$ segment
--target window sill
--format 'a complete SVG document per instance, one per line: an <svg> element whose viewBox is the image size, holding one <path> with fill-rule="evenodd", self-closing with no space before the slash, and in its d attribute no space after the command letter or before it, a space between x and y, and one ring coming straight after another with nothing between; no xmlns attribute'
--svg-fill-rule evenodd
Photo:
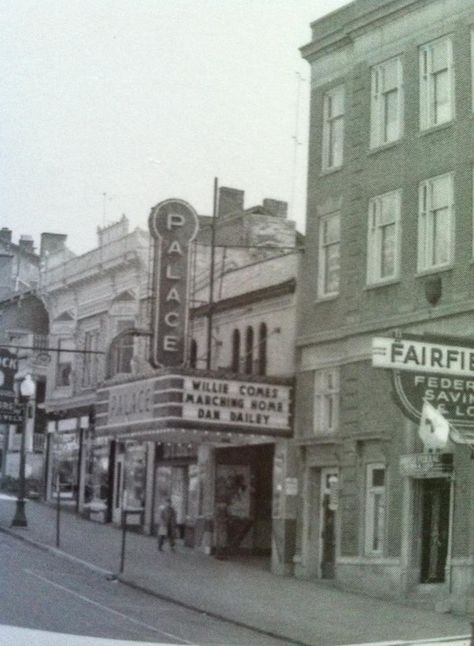
<svg viewBox="0 0 474 646"><path fill-rule="evenodd" d="M454 268L454 266L451 262L449 265L442 266L442 267L426 269L427 270L422 270L415 273L415 278L421 278L429 276L435 274L437 274L450 271Z"/></svg>
<svg viewBox="0 0 474 646"><path fill-rule="evenodd" d="M335 300L339 297L339 293L335 293L337 294L332 294L319 296L315 299L314 304L318 304L326 302Z"/></svg>
<svg viewBox="0 0 474 646"><path fill-rule="evenodd" d="M427 135L446 129L450 128L453 124L454 122L455 121L451 120L450 121L440 124L433 126L431 126L425 129L419 131L418 136L421 137Z"/></svg>
<svg viewBox="0 0 474 646"><path fill-rule="evenodd" d="M367 156L371 156L385 151L393 148L403 143L403 137L399 138L399 139L372 147L367 151Z"/></svg>
<svg viewBox="0 0 474 646"><path fill-rule="evenodd" d="M375 282L368 284L364 287L364 291L368 291L388 286L392 286L400 283L400 279L401 278L397 277L396 278L392 278Z"/></svg>
<svg viewBox="0 0 474 646"><path fill-rule="evenodd" d="M343 166L344 165L339 165L339 166L321 170L320 175L318 176L323 177L327 176L338 172L342 170Z"/></svg>

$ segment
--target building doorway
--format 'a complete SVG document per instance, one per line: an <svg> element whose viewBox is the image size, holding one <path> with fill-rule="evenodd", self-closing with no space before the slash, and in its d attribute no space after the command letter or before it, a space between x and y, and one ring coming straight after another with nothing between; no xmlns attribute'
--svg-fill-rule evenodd
<svg viewBox="0 0 474 646"><path fill-rule="evenodd" d="M443 583L446 576L445 572L448 549L450 513L450 481L446 479L427 479L422 482L421 544L421 565L420 582L424 584L431 583Z"/></svg>
<svg viewBox="0 0 474 646"><path fill-rule="evenodd" d="M335 575L336 545L336 516L337 498L338 472L337 468L325 468L321 470L321 490L320 509L321 529L320 558L321 578L332 579Z"/></svg>

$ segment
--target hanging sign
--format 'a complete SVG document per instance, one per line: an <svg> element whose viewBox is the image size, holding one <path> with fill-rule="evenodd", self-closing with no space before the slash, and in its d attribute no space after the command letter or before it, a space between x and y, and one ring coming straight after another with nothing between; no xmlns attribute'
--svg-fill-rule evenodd
<svg viewBox="0 0 474 646"><path fill-rule="evenodd" d="M152 209L149 219L149 227L151 235L154 239L153 278L151 363L155 367L179 367L184 365L186 356L186 337L188 314L190 245L198 233L199 222L197 213L188 203L177 199L170 199L160 203Z"/></svg>
<svg viewBox="0 0 474 646"><path fill-rule="evenodd" d="M457 428L474 428L474 348L462 345L458 342L427 341L424 337L390 338L377 338L373 339L372 350L372 363L373 367L391 368L395 399L397 404L410 419L416 423L420 421L424 400L432 405L449 422Z"/></svg>
<svg viewBox="0 0 474 646"><path fill-rule="evenodd" d="M18 362L15 354L11 353L7 348L0 348L0 422L16 424L22 422L22 412L21 407L16 401L14 385L14 381L18 366Z"/></svg>

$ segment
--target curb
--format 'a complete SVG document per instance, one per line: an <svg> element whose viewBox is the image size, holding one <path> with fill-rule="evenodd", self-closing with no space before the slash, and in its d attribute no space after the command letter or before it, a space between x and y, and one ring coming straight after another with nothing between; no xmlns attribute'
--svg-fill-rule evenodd
<svg viewBox="0 0 474 646"><path fill-rule="evenodd" d="M155 591L122 576L74 556L55 547L50 546L17 533L6 527L0 526L0 532L22 541L35 548L53 555L81 565L95 572L104 576L116 579L121 583L131 588L154 597L163 601L177 605L181 607L242 628L282 641L299 646L315 646L312 643L296 640L285 635L261 628L251 624L231 618L219 613L208 610Z"/></svg>

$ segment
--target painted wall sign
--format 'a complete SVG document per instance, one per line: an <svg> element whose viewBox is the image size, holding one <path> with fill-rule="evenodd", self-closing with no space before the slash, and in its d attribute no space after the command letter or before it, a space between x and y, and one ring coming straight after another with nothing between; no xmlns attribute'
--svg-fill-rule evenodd
<svg viewBox="0 0 474 646"><path fill-rule="evenodd" d="M20 423L22 420L22 412L21 408L16 401L14 381L18 366L17 356L5 348L0 348L0 422L7 423Z"/></svg>
<svg viewBox="0 0 474 646"><path fill-rule="evenodd" d="M186 337L188 313L190 244L197 235L199 224L197 212L187 203L176 198L161 202L152 209L149 219L149 228L154 241L153 279L152 336L150 361L154 367L177 367L185 364L186 352Z"/></svg>
<svg viewBox="0 0 474 646"><path fill-rule="evenodd" d="M430 342L422 340L377 337L372 340L372 366L399 370L452 375L460 375L474 379L474 348L458 345Z"/></svg>
<svg viewBox="0 0 474 646"><path fill-rule="evenodd" d="M183 419L207 421L228 424L261 427L290 428L289 416L290 412L290 387L256 383L205 378L184 377L183 396Z"/></svg>

